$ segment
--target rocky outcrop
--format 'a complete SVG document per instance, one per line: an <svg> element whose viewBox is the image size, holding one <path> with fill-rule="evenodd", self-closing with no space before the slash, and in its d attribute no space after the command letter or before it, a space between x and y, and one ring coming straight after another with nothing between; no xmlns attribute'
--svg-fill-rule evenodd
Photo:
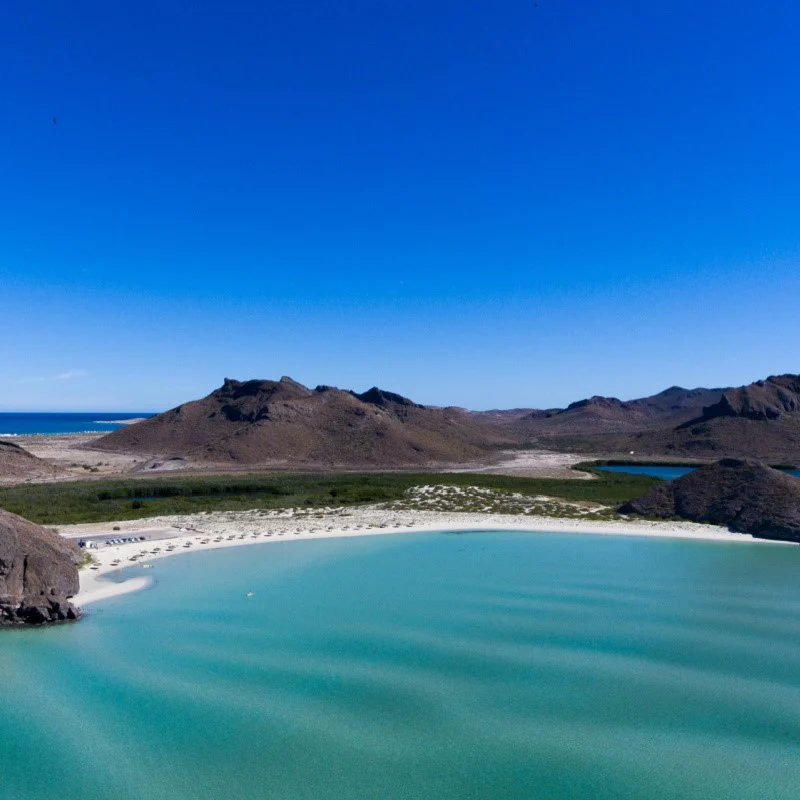
<svg viewBox="0 0 800 800"><path fill-rule="evenodd" d="M422 408L422 406L399 394L380 389L377 387L373 387L362 394L352 393L356 398L363 402L379 406L386 406L390 404ZM319 391L330 387L319 387Z"/></svg>
<svg viewBox="0 0 800 800"><path fill-rule="evenodd" d="M770 467L758 461L745 459L723 459L677 479L657 486L641 497L619 508L621 514L634 514L658 518L681 518L697 522L725 525L732 531L751 534L756 537L800 542L800 480Z"/></svg>
<svg viewBox="0 0 800 800"><path fill-rule="evenodd" d="M11 513L0 510L0 626L24 624L36 625L78 619L79 612L69 600L79 592L78 566L82 559L81 550L73 543L42 527Z"/></svg>

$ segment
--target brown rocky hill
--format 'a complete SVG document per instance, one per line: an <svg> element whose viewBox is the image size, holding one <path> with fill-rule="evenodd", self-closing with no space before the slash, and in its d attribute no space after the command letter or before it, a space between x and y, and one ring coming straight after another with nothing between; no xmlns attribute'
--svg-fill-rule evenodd
<svg viewBox="0 0 800 800"><path fill-rule="evenodd" d="M707 457L732 456L795 463L800 462L800 376L796 375L773 376L746 386L725 390L718 402L705 407L698 416L669 430L640 434L629 439L627 446L639 453L645 453Z"/></svg>
<svg viewBox="0 0 800 800"><path fill-rule="evenodd" d="M604 433L610 431L634 431L660 429L679 425L696 416L707 405L718 400L722 394L722 389L686 389L676 386L652 396L628 401L621 401L615 398L595 396L572 404L565 409L543 420L535 420L543 434L551 434L557 431L568 433L578 430L585 433Z"/></svg>
<svg viewBox="0 0 800 800"><path fill-rule="evenodd" d="M773 376L742 387L726 390L718 402L704 409L701 421L707 421L722 418L734 418L761 421L775 420L800 413L800 375L787 375Z"/></svg>
<svg viewBox="0 0 800 800"><path fill-rule="evenodd" d="M0 510L0 626L19 624L37 624L78 619L79 613L68 600L79 591L78 566L82 559L82 553L74 543L42 527L13 514Z"/></svg>
<svg viewBox="0 0 800 800"><path fill-rule="evenodd" d="M279 468L378 468L415 467L464 462L487 457L487 448L503 439L501 435L476 421L469 413L457 408L437 408L420 405L402 396L375 388L361 394L326 386L310 389L284 376L279 381L259 380L241 381L226 379L223 385L201 400L189 402L152 418L105 435L91 444L92 449L133 453L156 458L184 458L193 463L252 465Z"/></svg>
<svg viewBox="0 0 800 800"><path fill-rule="evenodd" d="M780 375L742 387L725 389L686 389L674 386L654 396L628 401L596 396L572 404L564 409L520 413L484 412L478 416L485 423L522 443L561 451L604 454L633 454L644 457L713 459L723 457L751 457L775 462L800 463L800 375Z"/></svg>
<svg viewBox="0 0 800 800"><path fill-rule="evenodd" d="M686 389L675 386L652 396L623 402L615 397L594 396L573 403L562 409L516 409L512 411L500 411L474 412L481 421L510 433L525 441L544 437L579 437L613 433L626 433L675 427L697 417L707 405L718 402L723 393L723 389Z"/></svg>
<svg viewBox="0 0 800 800"><path fill-rule="evenodd" d="M60 468L34 456L15 443L5 440L0 440L0 485L11 485L31 481L44 481L67 475L68 473Z"/></svg>
<svg viewBox="0 0 800 800"><path fill-rule="evenodd" d="M620 508L620 513L662 518L678 517L698 522L726 525L733 531L751 534L758 537L800 542L800 479L771 468L758 461L743 459L723 459L670 482L666 482L652 489L644 495Z"/></svg>

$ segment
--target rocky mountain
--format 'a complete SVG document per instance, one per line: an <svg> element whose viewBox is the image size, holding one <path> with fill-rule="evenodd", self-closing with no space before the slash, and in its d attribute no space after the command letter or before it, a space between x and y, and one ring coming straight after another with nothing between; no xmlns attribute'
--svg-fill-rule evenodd
<svg viewBox="0 0 800 800"><path fill-rule="evenodd" d="M79 611L68 601L79 591L78 566L83 558L80 549L73 543L42 527L13 514L0 510L0 626L20 624L38 624L78 619Z"/></svg>
<svg viewBox="0 0 800 800"><path fill-rule="evenodd" d="M695 422L700 423L725 418L744 419L758 421L777 420L800 412L800 375L783 375L770 377L745 386L726 390L718 402L703 409L703 413Z"/></svg>
<svg viewBox="0 0 800 800"><path fill-rule="evenodd" d="M223 385L206 397L109 434L90 444L91 449L137 454L151 460L139 469L183 469L193 464L325 469L431 467L494 460L501 448L539 448L571 452L663 458L713 459L728 456L800 463L800 376L782 375L739 388L685 389L676 385L649 397L625 401L613 397L593 396L560 409L518 409L477 412L420 405L403 396L375 387L361 394L324 385L311 389L285 377L278 381L261 380L241 381L226 379Z"/></svg>
<svg viewBox="0 0 800 800"><path fill-rule="evenodd" d="M5 440L0 440L0 485L11 485L31 481L45 481L67 475L66 471L34 456L15 443Z"/></svg>
<svg viewBox="0 0 800 800"><path fill-rule="evenodd" d="M285 376L278 381L262 380L239 381L226 378L222 386L201 400L189 402L147 420L113 432L92 443L92 449L133 453L154 458L185 458L191 463L250 465L279 468L383 468L431 466L486 459L489 446L502 440L501 434L481 424L463 409L426 407L399 395L375 387L361 394L328 386L310 389Z"/></svg>
<svg viewBox="0 0 800 800"><path fill-rule="evenodd" d="M652 489L643 496L620 508L620 513L662 518L678 517L698 522L726 525L732 531L751 534L756 537L800 542L800 479L771 468L759 461L744 459L723 459L670 482L666 482Z"/></svg>
<svg viewBox="0 0 800 800"><path fill-rule="evenodd" d="M559 432L603 433L614 431L635 431L659 429L679 425L696 416L708 404L717 401L723 393L722 389L686 389L675 386L653 396L623 402L617 398L596 396L573 403L563 410L544 418L532 416L533 427L538 429L545 435Z"/></svg>
<svg viewBox="0 0 800 800"><path fill-rule="evenodd" d="M723 389L686 389L675 386L653 396L627 401L623 401L613 397L595 396L575 402L562 409L519 409L503 411L472 412L484 423L503 430L523 440L557 436L592 436L611 433L626 433L675 427L697 417L707 405L718 402L723 394Z"/></svg>
<svg viewBox="0 0 800 800"><path fill-rule="evenodd" d="M647 453L662 455L687 455L712 458L722 456L747 457L792 463L800 463L800 376L796 375L773 376L746 386L725 390L718 401L705 407L696 417L670 429L632 436L623 446L642 454Z"/></svg>
<svg viewBox="0 0 800 800"><path fill-rule="evenodd" d="M768 378L743 387L723 389L686 389L676 386L652 396L628 401L607 397L596 396L573 403L566 408L545 411L483 412L479 417L481 421L521 443L555 450L603 454L621 454L654 457L714 459L724 456L750 457L800 464L800 375L782 375Z"/></svg>

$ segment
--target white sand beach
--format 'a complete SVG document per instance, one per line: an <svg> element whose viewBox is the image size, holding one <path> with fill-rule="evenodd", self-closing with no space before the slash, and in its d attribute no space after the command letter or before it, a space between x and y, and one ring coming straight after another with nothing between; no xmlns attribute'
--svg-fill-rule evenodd
<svg viewBox="0 0 800 800"><path fill-rule="evenodd" d="M536 534L540 532L601 535L659 537L739 543L780 544L730 532L720 527L687 522L611 521L567 519L539 516L400 510L381 505L313 511L293 510L204 513L187 516L174 516L135 521L62 526L59 530L62 535L77 539L91 537L131 538L143 536L143 541L101 545L91 551L96 563L80 571L80 592L73 600L81 608L101 600L146 588L153 582L149 577L140 576L121 582L108 581L109 573L139 564L156 568L159 559L192 552L298 540L399 534L428 531L511 530Z"/></svg>

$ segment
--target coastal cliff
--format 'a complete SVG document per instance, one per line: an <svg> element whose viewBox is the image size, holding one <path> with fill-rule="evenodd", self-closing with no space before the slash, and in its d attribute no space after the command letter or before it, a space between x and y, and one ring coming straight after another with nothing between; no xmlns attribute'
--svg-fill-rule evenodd
<svg viewBox="0 0 800 800"><path fill-rule="evenodd" d="M69 601L79 590L78 566L83 558L80 549L72 542L19 516L0 510L0 626L60 622L77 619L81 613Z"/></svg>

